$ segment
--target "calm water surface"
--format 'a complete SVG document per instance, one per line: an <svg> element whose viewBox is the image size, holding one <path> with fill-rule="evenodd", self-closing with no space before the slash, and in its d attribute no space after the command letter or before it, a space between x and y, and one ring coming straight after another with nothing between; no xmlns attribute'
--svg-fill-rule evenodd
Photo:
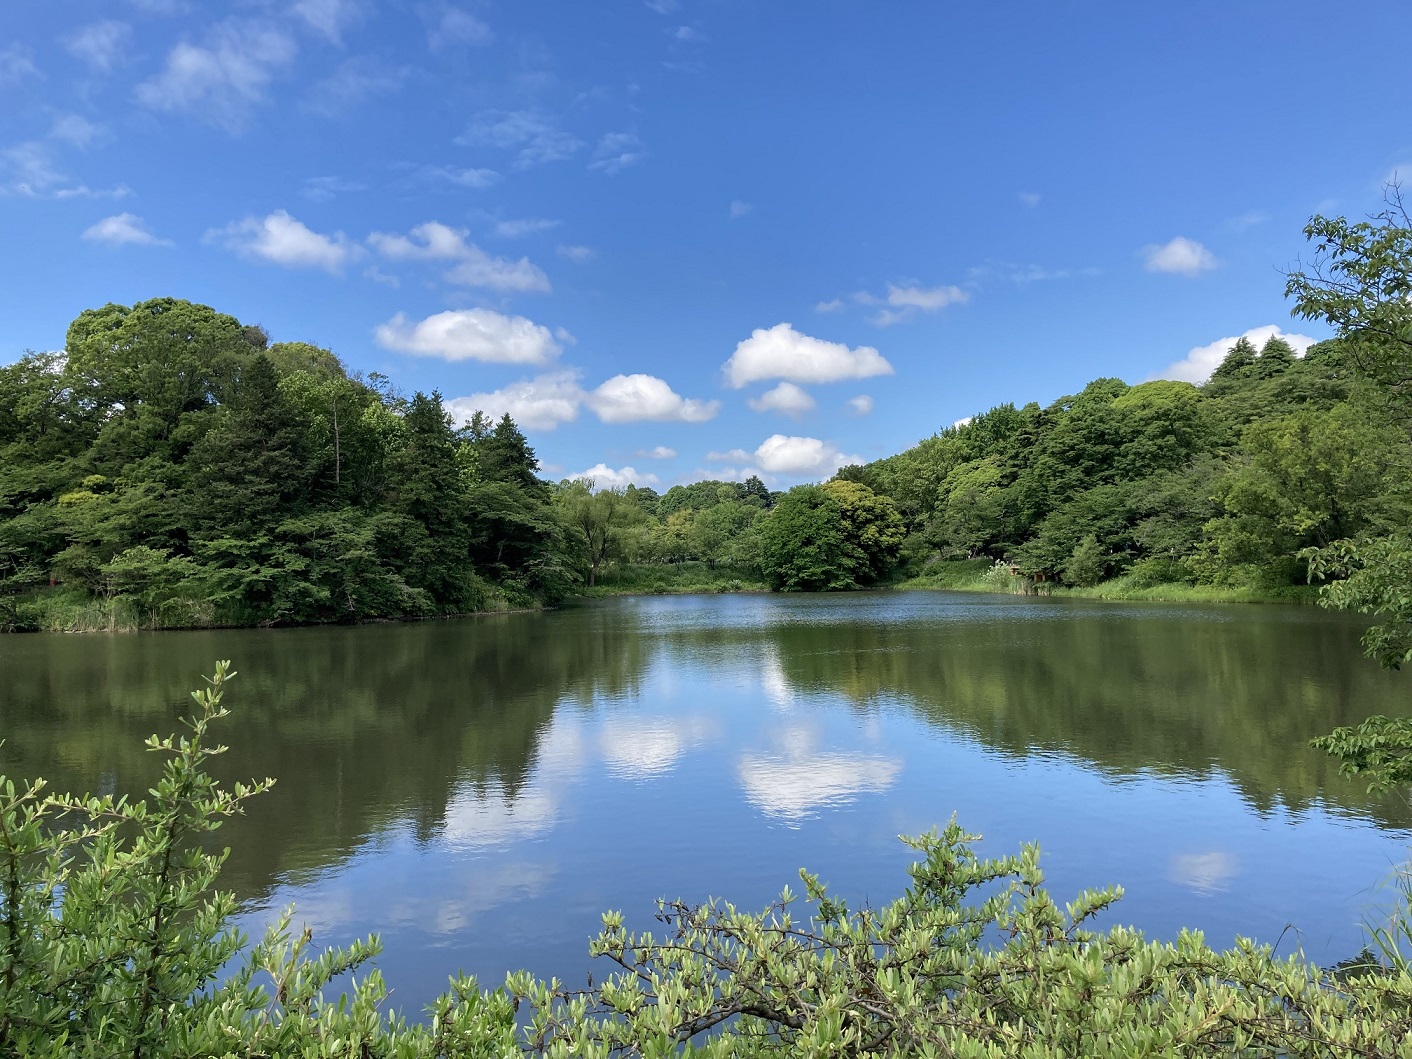
<svg viewBox="0 0 1412 1059"><path fill-rule="evenodd" d="M1189 924L1223 945L1240 933L1293 947L1329 962L1355 953L1389 872L1408 858L1412 816L1405 801L1370 799L1305 744L1310 737L1373 713L1412 714L1407 675L1383 673L1359 654L1357 624L1312 608L1114 604L939 593L797 597L715 596L618 599L554 612L409 625L117 636L0 637L0 772L48 778L63 790L143 791L155 773L141 737L170 729L216 657L235 660L222 776L278 776L278 786L220 834L234 847L227 874L252 933L289 903L327 944L379 931L386 945L380 962L402 1006L414 1011L459 970L495 983L512 966L582 982L600 911L618 907L646 929L657 896L763 905L807 865L853 900L885 901L903 889L908 852L895 838L958 818L996 856L1039 839L1052 886L1065 899L1081 888L1120 882L1127 894L1111 918L1166 937Z"/></svg>

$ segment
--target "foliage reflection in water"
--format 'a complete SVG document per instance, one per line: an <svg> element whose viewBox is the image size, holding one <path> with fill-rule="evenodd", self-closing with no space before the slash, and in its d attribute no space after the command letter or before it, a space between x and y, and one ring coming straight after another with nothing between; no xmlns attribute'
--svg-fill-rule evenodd
<svg viewBox="0 0 1412 1059"><path fill-rule="evenodd" d="M1382 672L1359 655L1356 624L1308 608L1156 606L919 593L808 597L675 597L614 600L555 612L411 625L109 637L34 636L0 641L1 772L46 776L60 789L144 790L155 770L140 737L169 729L207 660L231 656L241 673L222 776L277 775L278 787L217 836L235 848L225 878L245 904L252 930L290 902L328 944L379 930L387 945L381 961L403 1007L435 994L456 969L494 981L511 966L581 980L587 939L608 907L646 926L655 898L724 895L744 906L765 903L806 864L843 894L880 901L893 896L909 857L894 837L958 818L999 853L1038 838L1056 893L1116 882L1128 889L1116 917L1163 936L1191 924L1223 946L1239 931L1270 941L1292 924L1311 957L1333 961L1357 951L1379 880L1405 858L1409 810L1395 799L1368 799L1306 741L1373 712L1408 714L1406 677Z"/></svg>

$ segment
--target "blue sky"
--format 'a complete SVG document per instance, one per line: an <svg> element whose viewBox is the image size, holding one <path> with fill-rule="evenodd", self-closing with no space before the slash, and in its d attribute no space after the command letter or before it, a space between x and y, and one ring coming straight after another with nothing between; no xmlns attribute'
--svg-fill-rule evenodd
<svg viewBox="0 0 1412 1059"><path fill-rule="evenodd" d="M1381 42L1408 39L1412 10L1404 3L969 4L681 0L444 2L356 0L10 0L0 41L0 360L62 345L65 326L82 308L168 295L206 302L285 339L324 344L357 370L383 372L405 391L440 389L456 415L478 405L519 418L552 478L592 470L597 481L656 484L759 472L776 485L828 476L842 460L879 458L1002 400L1047 402L1100 376L1198 378L1236 335L1259 328L1320 339L1323 329L1289 319L1281 274L1305 250L1300 228L1313 212L1368 213L1393 171L1412 172L1405 63L1377 61Z"/></svg>

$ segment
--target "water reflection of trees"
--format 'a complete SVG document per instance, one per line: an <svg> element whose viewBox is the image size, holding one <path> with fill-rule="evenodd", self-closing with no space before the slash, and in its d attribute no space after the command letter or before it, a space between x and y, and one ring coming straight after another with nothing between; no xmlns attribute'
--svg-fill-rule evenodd
<svg viewBox="0 0 1412 1059"><path fill-rule="evenodd" d="M1014 614L991 618L979 607L969 620L783 624L764 631L780 675L797 696L840 696L861 709L900 701L931 723L1010 754L1056 751L1074 755L1107 772L1206 776L1215 768L1227 773L1253 806L1264 813L1279 804L1298 811L1320 800L1400 826L1412 825L1412 815L1402 801L1368 799L1359 785L1339 776L1333 760L1308 748L1308 739L1376 712L1411 713L1406 676L1382 672L1357 652L1355 629L1322 616L1253 609L1227 621L1147 614L1133 621L1120 610L1093 611L1082 620L1015 620ZM677 647L688 652L758 650L759 632L699 628L673 632Z"/></svg>
<svg viewBox="0 0 1412 1059"><path fill-rule="evenodd" d="M140 793L151 783L158 762L140 748L145 734L169 729L190 704L186 694L217 657L234 658L241 673L228 698L236 713L225 734L233 749L218 768L226 778L275 775L279 785L217 837L235 847L227 880L241 895L260 896L283 874L327 866L396 823L424 840L496 805L528 827L525 790L556 707L587 708L600 699L638 696L649 663L659 652L694 679L743 671L802 702L842 700L864 710L901 703L929 722L1007 754L1063 751L1115 775L1151 772L1197 776L1224 771L1258 809L1306 807L1319 799L1405 827L1410 813L1398 802L1371 802L1306 743L1310 737L1373 712L1408 713L1405 676L1382 673L1358 655L1352 630L1321 618L1252 610L1234 621L1192 620L1179 612L1127 621L1121 609L1094 610L1080 621L1034 620L1058 615L978 606L957 621L914 614L884 620L862 600L848 600L849 620L770 622L775 601L710 600L684 621L679 600L660 613L652 601L451 622L346 628L165 634L114 638L38 636L5 640L0 689L0 772L47 776L57 788ZM644 729L637 738L613 737L623 768L670 768L688 743ZM731 624L740 608L763 607L762 619Z"/></svg>
<svg viewBox="0 0 1412 1059"><path fill-rule="evenodd" d="M347 628L196 633L117 638L36 636L10 642L0 704L5 743L0 749L0 770L14 776L44 775L57 788L140 794L153 781L158 762L140 746L145 734L171 729L190 704L187 694L216 657L232 657L240 673L227 698L235 713L222 735L233 748L217 765L223 778L275 775L278 785L217 836L235 848L225 880L243 896L259 895L281 874L324 866L397 821L425 840L442 826L456 792L491 790L512 803L522 791L555 706L635 693L645 667L640 637L612 622L563 620L561 615L518 615L451 622Z"/></svg>

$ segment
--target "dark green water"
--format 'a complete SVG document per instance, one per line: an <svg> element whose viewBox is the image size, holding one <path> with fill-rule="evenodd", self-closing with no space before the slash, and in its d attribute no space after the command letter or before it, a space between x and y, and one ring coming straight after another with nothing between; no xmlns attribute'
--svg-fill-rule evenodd
<svg viewBox="0 0 1412 1059"><path fill-rule="evenodd" d="M1306 741L1371 713L1412 714L1409 677L1381 672L1358 651L1358 624L1312 608L1112 604L937 593L808 597L722 596L621 599L552 613L351 628L0 639L0 772L46 777L62 790L142 791L155 773L141 738L172 727L215 658L235 660L223 776L278 776L278 787L221 834L234 848L227 874L252 932L288 903L330 944L377 930L397 1003L414 1010L459 969L493 981L513 966L581 981L600 910L620 907L645 928L656 896L763 904L808 865L853 899L885 900L901 890L908 855L895 838L957 817L998 854L1039 839L1056 892L1119 882L1128 890L1114 917L1165 937L1190 924L1224 945L1239 932L1282 944L1331 962L1362 947L1360 919L1377 911L1380 884L1407 856L1412 812L1398 799L1369 800Z"/></svg>

